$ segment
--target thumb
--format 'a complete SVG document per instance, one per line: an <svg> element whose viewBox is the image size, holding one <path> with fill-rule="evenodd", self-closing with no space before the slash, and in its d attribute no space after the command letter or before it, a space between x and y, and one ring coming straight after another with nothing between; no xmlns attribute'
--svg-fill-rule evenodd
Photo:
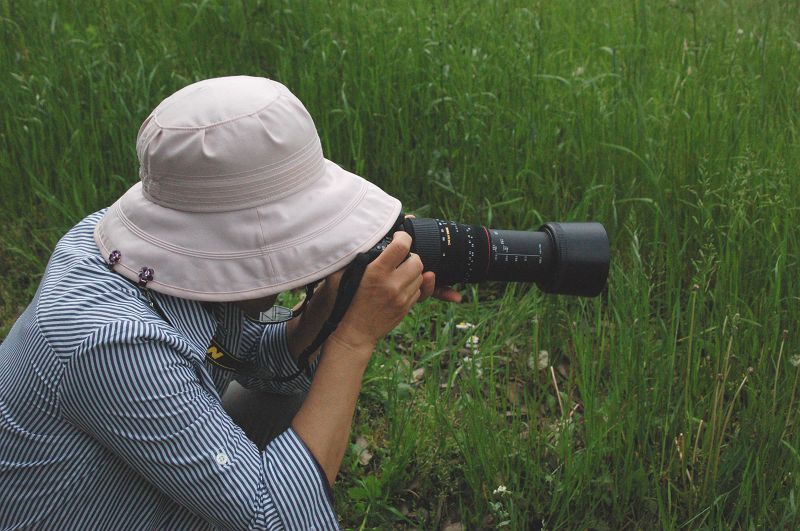
<svg viewBox="0 0 800 531"><path fill-rule="evenodd" d="M394 270L406 259L409 253L412 241L411 236L404 231L398 231L394 233L392 241L373 263L378 267L388 270Z"/></svg>

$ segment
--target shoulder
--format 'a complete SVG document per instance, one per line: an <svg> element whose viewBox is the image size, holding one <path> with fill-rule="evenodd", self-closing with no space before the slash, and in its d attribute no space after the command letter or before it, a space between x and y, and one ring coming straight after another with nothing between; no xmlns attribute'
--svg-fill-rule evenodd
<svg viewBox="0 0 800 531"><path fill-rule="evenodd" d="M125 340L129 335L133 337L151 336L155 339L167 335L167 326L149 306L145 298L137 287L121 276L109 270L93 239L93 230L104 211L100 211L85 218L70 230L58 243L45 270L36 306L36 316L41 332L55 352L62 355L73 351L91 336L113 333L121 340Z"/></svg>

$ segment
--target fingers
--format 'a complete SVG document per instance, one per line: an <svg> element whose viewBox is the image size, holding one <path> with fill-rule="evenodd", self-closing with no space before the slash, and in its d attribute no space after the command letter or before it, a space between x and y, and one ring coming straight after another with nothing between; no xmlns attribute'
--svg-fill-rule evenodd
<svg viewBox="0 0 800 531"><path fill-rule="evenodd" d="M418 276L423 274L423 264L418 254L411 253L406 255L406 259L402 263L398 265L396 269L404 274Z"/></svg>
<svg viewBox="0 0 800 531"><path fill-rule="evenodd" d="M407 257L411 246L412 240L410 235L402 231L398 231L394 233L392 242L386 248L375 260L373 263L380 267L390 270L396 269Z"/></svg>
<svg viewBox="0 0 800 531"><path fill-rule="evenodd" d="M462 301L462 297L461 293L449 287L439 287L434 290L433 297L443 301L456 303L460 303Z"/></svg>
<svg viewBox="0 0 800 531"><path fill-rule="evenodd" d="M415 279L413 283L408 286L407 295L407 302L405 308L406 313L415 303L419 301L421 294L420 288L422 284L422 276L420 275Z"/></svg>
<svg viewBox="0 0 800 531"><path fill-rule="evenodd" d="M397 268L397 272L403 274L409 283L413 278L415 286L419 285L419 300L416 302L421 302L432 296L433 297L446 302L458 303L462 303L462 296L460 292L448 286L444 286L436 287L435 274L430 271L423 272L424 266L417 254L411 253L405 261Z"/></svg>
<svg viewBox="0 0 800 531"><path fill-rule="evenodd" d="M422 263L417 255L411 253L411 256L396 269L396 274L401 286L404 291L409 293L414 290L419 291L424 279L422 275L423 269Z"/></svg>
<svg viewBox="0 0 800 531"><path fill-rule="evenodd" d="M420 302L432 296L443 301L457 303L462 302L462 295L457 291L449 287L435 287L435 275L431 272L423 272L424 266L420 258L417 254L409 252L412 241L411 236L402 231L396 231L393 236L393 240L371 265L384 269L384 274L399 274L405 293L410 293L410 290L417 290L416 302Z"/></svg>
<svg viewBox="0 0 800 531"><path fill-rule="evenodd" d="M418 302L424 301L428 298L434 293L435 287L435 274L429 271L422 274L422 284L420 288L420 296Z"/></svg>

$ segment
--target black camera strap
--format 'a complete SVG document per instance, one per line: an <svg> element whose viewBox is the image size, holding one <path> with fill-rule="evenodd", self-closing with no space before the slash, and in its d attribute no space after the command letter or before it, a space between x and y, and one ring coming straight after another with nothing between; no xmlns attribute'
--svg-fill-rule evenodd
<svg viewBox="0 0 800 531"><path fill-rule="evenodd" d="M367 266L380 254L380 250L373 249L364 253L359 253L356 257L348 266L343 274L338 287L336 299L331 313L312 343L302 351L298 359L299 369L291 375L272 379L277 382L284 382L289 381L297 377L305 371L310 371L309 359L323 344L336 329L347 311L357 291Z"/></svg>
<svg viewBox="0 0 800 531"><path fill-rule="evenodd" d="M265 381L284 383L293 380L305 372L310 373L310 365L309 361L312 355L319 350L331 334L335 331L349 307L359 287L365 271L369 264L377 258L385 248L389 241L388 237L366 252L358 253L352 262L346 268L339 283L336 299L330 314L311 344L302 351L298 358L298 369L293 373L287 376L275 376L254 364L237 358L226 351L214 335L207 350L206 357L212 363L224 369L229 370ZM405 216L401 212L389 234L402 229ZM308 300L312 293L307 293Z"/></svg>
<svg viewBox="0 0 800 531"><path fill-rule="evenodd" d="M365 252L358 253L353 261L348 265L343 274L337 290L337 296L331 313L314 340L300 355L298 359L298 371L286 377L274 378L273 381L284 382L294 379L305 371L310 371L309 360L312 354L316 352L336 329L347 311L359 287L365 271L369 264L380 255L388 243L388 239ZM389 234L402 229L405 215L401 212Z"/></svg>
<svg viewBox="0 0 800 531"><path fill-rule="evenodd" d="M227 352L215 335L207 349L206 358L213 364L221 368L266 381L284 383L293 380L305 372L310 372L309 358L317 351L338 326L350 305L357 291L364 273L368 265L380 254L380 250L373 249L364 253L359 253L344 271L338 287L337 294L331 313L310 345L304 349L298 358L298 370L287 376L274 376L251 362L240 359Z"/></svg>

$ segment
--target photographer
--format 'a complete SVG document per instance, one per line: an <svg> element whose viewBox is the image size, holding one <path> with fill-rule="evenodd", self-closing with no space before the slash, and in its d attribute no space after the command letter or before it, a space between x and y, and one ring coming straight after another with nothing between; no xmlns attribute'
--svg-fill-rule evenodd
<svg viewBox="0 0 800 531"><path fill-rule="evenodd" d="M56 246L35 297L0 347L0 489L0 527L160 529L235 528L337 529L330 492L346 448L361 379L377 341L401 321L412 305L432 295L451 301L461 300L456 291L434 288L434 273L424 272L419 256L409 253L412 237L399 231L381 255L367 266L348 311L306 367L298 359L324 326L334 304L342 269L385 236L400 214L400 203L373 185L324 159L315 126L301 102L279 83L262 78L232 77L205 80L186 87L163 101L144 122L137 137L140 181L108 209L88 216L67 233ZM281 292L307 286L307 304L283 322L263 323L258 318ZM232 360L254 371L230 371L224 367ZM223 396L235 378L247 391L237 389ZM229 412L247 428L250 439Z"/></svg>

